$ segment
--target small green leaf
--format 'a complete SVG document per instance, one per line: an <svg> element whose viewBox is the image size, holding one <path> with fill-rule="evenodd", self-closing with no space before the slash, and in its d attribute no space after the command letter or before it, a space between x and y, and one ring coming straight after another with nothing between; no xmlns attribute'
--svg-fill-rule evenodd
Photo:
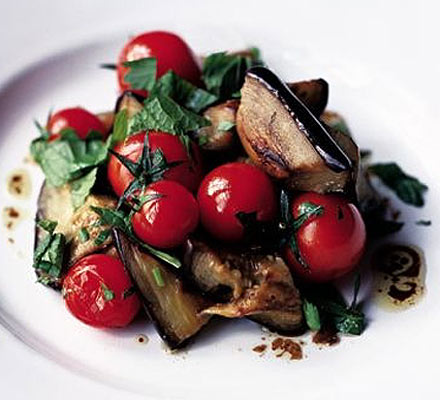
<svg viewBox="0 0 440 400"><path fill-rule="evenodd" d="M143 58L133 61L128 61L124 63L124 66L129 68L129 71L124 78L125 82L129 83L133 89L141 90L145 90L150 91L153 87L155 82L157 65L156 58Z"/></svg>
<svg viewBox="0 0 440 400"><path fill-rule="evenodd" d="M234 122L228 121L222 121L218 124L217 129L218 131L222 132L226 132L233 128L236 124Z"/></svg>
<svg viewBox="0 0 440 400"><path fill-rule="evenodd" d="M396 163L392 162L393 163L384 163L374 164L369 167L369 171L376 175L381 179L383 183L396 193L397 196L405 203L418 207L422 207L424 204L424 193L427 191L428 187L416 178L406 174Z"/></svg>
<svg viewBox="0 0 440 400"><path fill-rule="evenodd" d="M315 331L319 331L321 327L321 322L319 312L317 306L310 302L305 299L304 298L303 306L303 310L306 322L310 330Z"/></svg>
<svg viewBox="0 0 440 400"><path fill-rule="evenodd" d="M94 243L96 246L100 246L105 243L105 242L109 237L111 233L111 230L109 229L105 229L107 230L102 230L95 239L94 242Z"/></svg>
<svg viewBox="0 0 440 400"><path fill-rule="evenodd" d="M111 149L113 148L115 144L119 143L124 141L128 135L128 117L127 110L123 109L116 114L113 126L113 131L108 140L107 143L108 148Z"/></svg>
<svg viewBox="0 0 440 400"><path fill-rule="evenodd" d="M156 284L160 287L164 287L165 285L165 283L162 276L160 269L157 267L156 267L152 269L152 273L156 282Z"/></svg>
<svg viewBox="0 0 440 400"><path fill-rule="evenodd" d="M34 123L38 130L40 134L40 138L46 140L48 139L50 135L47 129L40 124L37 120L34 120Z"/></svg>
<svg viewBox="0 0 440 400"><path fill-rule="evenodd" d="M429 220L421 220L423 219L416 221L416 225L425 226L429 226L433 223Z"/></svg>
<svg viewBox="0 0 440 400"><path fill-rule="evenodd" d="M101 283L101 287L104 297L104 298L106 301L110 301L114 299L115 297L115 293L110 289L102 282Z"/></svg>
<svg viewBox="0 0 440 400"><path fill-rule="evenodd" d="M52 221L47 219L42 219L37 222L37 225L49 233L52 234L55 230L58 224L56 221Z"/></svg>
<svg viewBox="0 0 440 400"><path fill-rule="evenodd" d="M89 233L87 229L83 227L83 228L80 229L78 233L78 238L81 243L84 243L88 241L90 237Z"/></svg>
<svg viewBox="0 0 440 400"><path fill-rule="evenodd" d="M155 96L159 95L164 96L168 96L182 106L192 111L198 113L218 100L216 96L204 90L197 87L180 77L172 71L169 71L159 79L154 86L149 96Z"/></svg>
<svg viewBox="0 0 440 400"><path fill-rule="evenodd" d="M158 95L154 97L149 97L146 101L144 109L133 116L129 123L129 128L130 134L142 131L162 131L177 135L183 135L190 131L194 131L211 124L208 120L182 107L173 100L167 96Z"/></svg>
<svg viewBox="0 0 440 400"><path fill-rule="evenodd" d="M72 202L74 209L76 209L83 205L85 202L95 184L97 175L98 168L95 167L89 172L85 175L71 182L70 186L71 190Z"/></svg>

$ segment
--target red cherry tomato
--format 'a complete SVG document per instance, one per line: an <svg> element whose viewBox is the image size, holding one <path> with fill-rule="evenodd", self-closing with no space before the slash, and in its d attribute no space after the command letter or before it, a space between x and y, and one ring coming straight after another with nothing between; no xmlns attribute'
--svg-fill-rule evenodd
<svg viewBox="0 0 440 400"><path fill-rule="evenodd" d="M196 85L200 84L200 78L201 72L195 57L188 45L178 36L172 33L163 31L151 31L137 36L130 40L124 47L120 54L117 66L117 73L120 90L124 91L132 88L124 79L129 69L122 64L127 61L134 61L142 58L155 57L157 61L157 73L156 77L159 78L171 69L178 75ZM146 91L139 91L141 94L146 95Z"/></svg>
<svg viewBox="0 0 440 400"><path fill-rule="evenodd" d="M163 180L151 184L145 189L144 196L150 197L138 212L133 215L132 220L133 229L135 233L141 240L150 245L161 248L172 248L181 244L187 239L188 235L196 229L199 219L199 213L197 201L191 193L183 186L176 182Z"/></svg>
<svg viewBox="0 0 440 400"><path fill-rule="evenodd" d="M201 183L198 193L201 221L206 230L219 239L227 241L237 241L243 238L244 229L236 215L239 212L251 213L256 212L258 221L268 221L275 217L277 210L277 203L275 189L268 176L262 171L256 167L245 163L234 162L220 166L209 173Z"/></svg>
<svg viewBox="0 0 440 400"><path fill-rule="evenodd" d="M72 128L81 139L85 139L91 130L96 131L102 134L105 140L107 133L103 124L97 116L84 109L79 107L74 108L67 108L57 112L50 117L47 127L48 130L51 135L50 140L54 140L58 138L61 131L67 128Z"/></svg>
<svg viewBox="0 0 440 400"><path fill-rule="evenodd" d="M296 238L301 257L310 269L308 270L300 264L290 248L286 248L286 258L294 273L310 281L323 282L338 278L352 270L358 263L363 255L366 239L366 232L364 223L360 213L355 205L338 195L323 195L311 192L302 194L294 199L291 208L293 217L297 218L300 212L300 205L307 202L323 206L323 213L309 218L299 229L296 234Z"/></svg>
<svg viewBox="0 0 440 400"><path fill-rule="evenodd" d="M73 266L69 271L63 282L63 290L65 302L69 310L76 318L89 325L101 328L110 328L123 327L129 324L139 311L140 305L138 295L132 292L132 283L120 260L105 254L95 254L84 257Z"/></svg>
<svg viewBox="0 0 440 400"><path fill-rule="evenodd" d="M181 162L180 164L170 168L164 173L163 178L169 180L175 181L180 183L192 191L197 189L202 177L202 168L200 152L196 144L192 142L192 159L188 158L188 153L184 145L178 137L164 132L149 132L149 144L152 152L158 149L162 151L168 163L177 162ZM118 196L121 196L134 178L125 166L114 156L111 156L108 166L108 177L113 189ZM124 142L117 145L113 150L133 161L137 161L141 156L144 145L145 133L139 133L130 137Z"/></svg>

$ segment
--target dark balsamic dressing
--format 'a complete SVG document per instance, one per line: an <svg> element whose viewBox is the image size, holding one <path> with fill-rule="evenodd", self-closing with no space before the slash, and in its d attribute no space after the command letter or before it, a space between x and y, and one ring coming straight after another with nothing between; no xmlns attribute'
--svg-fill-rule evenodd
<svg viewBox="0 0 440 400"><path fill-rule="evenodd" d="M298 127L304 134L328 167L335 172L341 172L353 169L351 161L334 140L323 125L285 84L272 71L265 67L258 66L250 68L246 73L263 84L279 98L296 123Z"/></svg>

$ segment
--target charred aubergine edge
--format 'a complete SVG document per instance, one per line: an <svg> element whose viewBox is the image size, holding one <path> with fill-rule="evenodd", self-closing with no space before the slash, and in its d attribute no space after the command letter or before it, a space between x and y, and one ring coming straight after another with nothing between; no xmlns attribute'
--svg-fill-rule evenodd
<svg viewBox="0 0 440 400"><path fill-rule="evenodd" d="M142 298L144 307L154 324L161 337L171 349L177 349L183 347L207 324L211 317L207 315L202 315L201 311L211 304L203 297L186 289L186 285L181 279L156 259L141 250L137 245L133 243L122 233L115 229L113 233L121 260L131 276ZM158 274L160 278L159 283L157 278Z"/></svg>

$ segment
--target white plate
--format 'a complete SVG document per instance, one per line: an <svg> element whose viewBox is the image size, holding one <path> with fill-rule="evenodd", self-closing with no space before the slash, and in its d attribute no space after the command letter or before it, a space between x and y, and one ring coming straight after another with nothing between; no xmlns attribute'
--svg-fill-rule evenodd
<svg viewBox="0 0 440 400"><path fill-rule="evenodd" d="M257 44L261 47L266 60L288 80L322 76L330 82L331 94L330 108L339 110L345 115L360 145L374 150L375 160L395 160L429 185L428 204L423 210L409 209L396 202L404 212L402 219L408 221L405 229L393 240L417 244L425 250L428 267L426 297L417 307L401 313L388 313L369 304L366 310L370 322L367 331L359 338L344 338L340 345L322 351L310 344L304 347L306 358L298 363L278 358L271 354L260 357L251 349L261 342L261 329L249 321L226 321L209 328L188 351L177 355L167 354L151 326L141 320L128 329L113 331L95 330L80 323L67 312L58 294L36 283L31 264L35 204L41 178L37 168L23 163L31 139L37 134L32 122L33 117L43 121L49 109L79 104L92 110L101 111L112 108L116 97L114 73L97 68L98 64L114 60L130 29L120 33L89 38L34 63L3 83L0 100L0 181L4 183L8 172L23 165L33 176L33 191L31 200L19 202L8 196L2 184L1 206L16 205L29 215L13 233L15 245L6 244L9 233L1 229L0 311L0 342L0 382L7 395L21 397L20 393L29 393L28 387L36 387L34 394L40 399L50 392L51 385L60 393L64 384L73 388L62 395L70 399L81 393L99 393L115 399L124 392L156 398L180 398L191 399L237 397L262 398L286 395L309 399L357 397L361 399L384 393L403 399L436 392L437 333L440 328L438 309L440 293L435 286L439 279L439 253L437 224L439 213L434 206L439 164L433 147L432 121L428 120L422 107L400 87L390 83L393 79L373 73L365 66L348 57L322 60L313 49L255 28L210 27L210 38L206 42L206 24L181 25L177 28L199 52ZM433 219L433 227L426 228L413 225L418 218ZM134 336L144 332L151 340L145 345L137 344ZM98 386L66 371L100 382ZM27 364L23 376L18 374L21 362ZM175 27L169 23L161 23L162 27ZM35 355L40 354L51 362ZM18 344L17 339L27 347Z"/></svg>

